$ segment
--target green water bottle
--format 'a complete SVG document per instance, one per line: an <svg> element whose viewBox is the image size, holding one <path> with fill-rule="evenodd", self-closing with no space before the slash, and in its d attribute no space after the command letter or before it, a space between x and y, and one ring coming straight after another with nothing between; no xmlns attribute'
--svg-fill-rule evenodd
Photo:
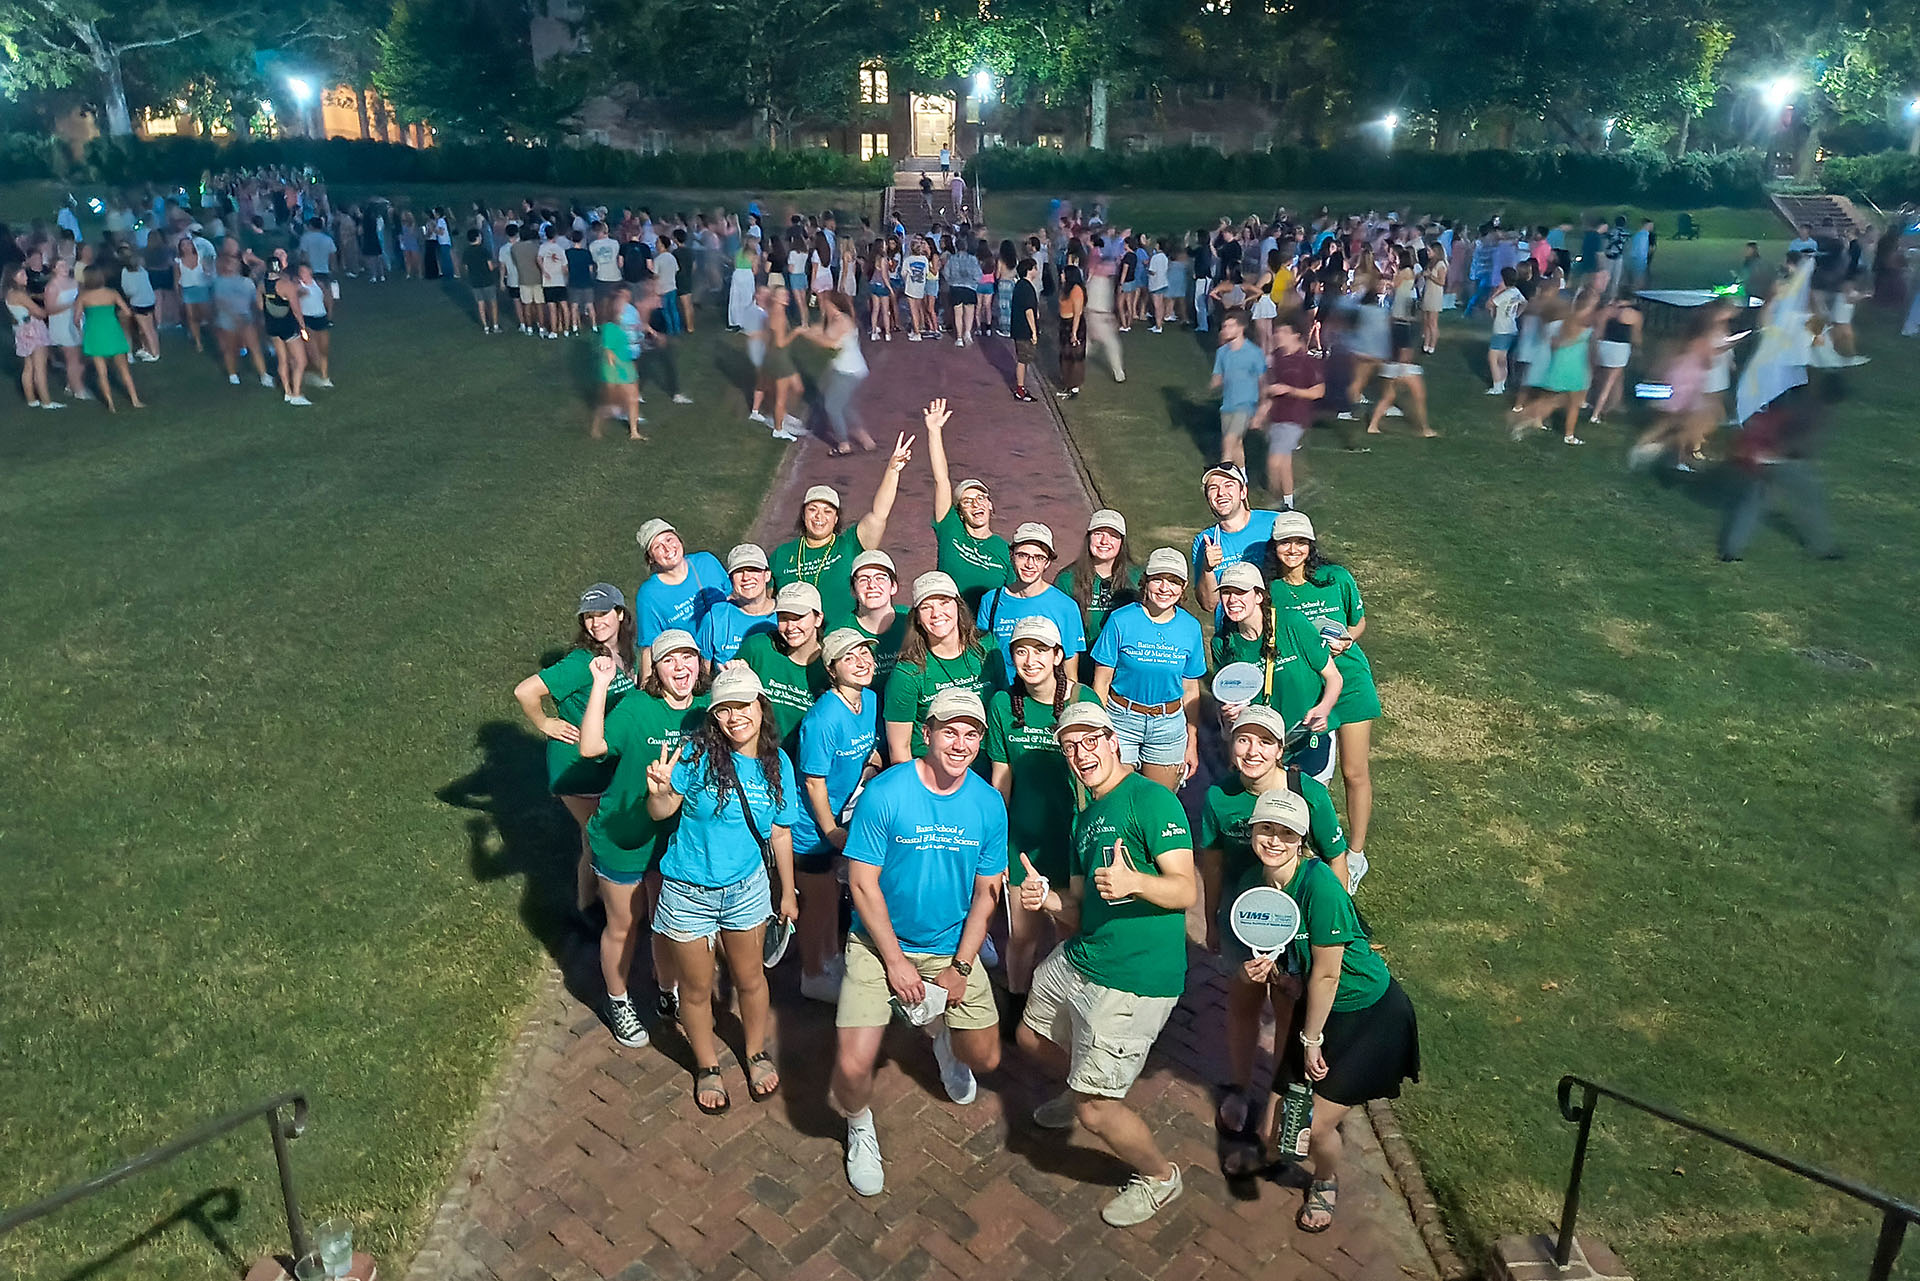
<svg viewBox="0 0 1920 1281"><path fill-rule="evenodd" d="M1290 1082L1284 1091L1281 1104L1281 1128L1278 1154L1284 1159L1304 1160L1308 1157L1312 1108L1312 1093L1302 1082Z"/></svg>

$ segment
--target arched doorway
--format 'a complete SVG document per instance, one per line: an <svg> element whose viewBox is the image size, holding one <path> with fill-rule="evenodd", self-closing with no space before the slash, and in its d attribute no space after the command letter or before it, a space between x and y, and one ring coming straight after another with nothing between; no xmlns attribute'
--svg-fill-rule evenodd
<svg viewBox="0 0 1920 1281"><path fill-rule="evenodd" d="M911 98L912 136L912 154L917 157L937 157L942 148L953 148L956 101L952 95L931 95L914 93Z"/></svg>

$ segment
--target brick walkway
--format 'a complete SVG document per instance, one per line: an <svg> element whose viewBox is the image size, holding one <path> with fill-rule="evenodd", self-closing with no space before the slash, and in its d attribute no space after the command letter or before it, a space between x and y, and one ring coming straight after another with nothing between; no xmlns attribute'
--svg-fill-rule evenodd
<svg viewBox="0 0 1920 1281"><path fill-rule="evenodd" d="M890 1029L874 1101L888 1190L872 1200L853 1195L842 1172L844 1126L824 1102L833 1042L832 1009L799 999L794 962L772 975L781 1094L762 1106L749 1101L739 1072L738 1022L722 1020L733 1112L707 1119L691 1103L688 1051L671 1031L639 1051L621 1049L575 994L599 989L591 941L580 937L553 968L410 1274L417 1281L511 1281L669 1278L900 1281L1258 1277L1276 1281L1396 1281L1437 1276L1369 1124L1358 1115L1347 1123L1348 1155L1337 1227L1316 1237L1293 1228L1301 1193L1269 1183L1231 1189L1218 1173L1209 1082L1218 1080L1222 987L1207 958L1194 954L1187 992L1130 1098L1186 1173L1186 1193L1153 1221L1125 1232L1104 1227L1097 1212L1128 1172L1088 1134L1038 1131L1027 1114L1058 1086L1034 1075L1014 1051L969 1108L947 1102L924 1036L900 1026ZM896 341L875 350L864 412L874 437L919 424L917 406L935 394L955 402L949 442L956 476L979 475L993 487L1003 530L1028 517L1049 520L1064 543L1083 526L1088 500L1046 407L1011 401L1004 343L969 351ZM771 500L760 532L769 545L786 535L800 488L826 481L861 505L878 476L878 457L832 458L810 441ZM931 565L930 484L922 450L909 470L887 543L907 577Z"/></svg>

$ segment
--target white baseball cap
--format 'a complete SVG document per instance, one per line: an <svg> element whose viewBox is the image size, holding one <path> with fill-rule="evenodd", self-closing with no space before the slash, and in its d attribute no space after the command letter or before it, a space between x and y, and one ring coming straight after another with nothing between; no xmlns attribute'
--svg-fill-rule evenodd
<svg viewBox="0 0 1920 1281"><path fill-rule="evenodd" d="M714 678L710 691L710 706L715 708L727 705L735 705L753 702L764 695L764 686L756 673L744 665L733 665L725 668Z"/></svg>
<svg viewBox="0 0 1920 1281"><path fill-rule="evenodd" d="M797 581L788 583L779 589L775 602L776 614L803 614L811 612L823 612L822 600L818 589L809 583Z"/></svg>
<svg viewBox="0 0 1920 1281"><path fill-rule="evenodd" d="M1290 538L1303 538L1310 541L1316 541L1316 536L1312 522L1304 513L1287 509L1277 514L1270 537L1272 541L1278 542Z"/></svg>
<svg viewBox="0 0 1920 1281"><path fill-rule="evenodd" d="M1148 557L1143 574L1143 578L1163 575L1173 577L1185 584L1189 579L1189 569L1186 558L1183 554L1171 547L1162 547L1154 550Z"/></svg>
<svg viewBox="0 0 1920 1281"><path fill-rule="evenodd" d="M684 650L698 651L698 645L693 635L683 629L674 628L664 630L657 634L648 648L656 661L669 654Z"/></svg>
<svg viewBox="0 0 1920 1281"><path fill-rule="evenodd" d="M951 576L941 571L930 571L917 576L912 585L912 603L916 607L927 599L943 596L959 599L960 595L958 588Z"/></svg>
<svg viewBox="0 0 1920 1281"><path fill-rule="evenodd" d="M1284 787L1278 787L1261 794L1255 804L1249 820L1249 824L1272 823L1285 827L1297 834L1306 835L1310 826L1310 812L1305 800Z"/></svg>
<svg viewBox="0 0 1920 1281"><path fill-rule="evenodd" d="M826 503L838 510L842 507L841 497L835 488L823 484L810 487L803 496L802 507L817 501Z"/></svg>
<svg viewBox="0 0 1920 1281"><path fill-rule="evenodd" d="M987 718L984 706L978 694L970 689L956 688L945 690L935 696L929 706L926 721L943 723L956 720L971 720L985 727Z"/></svg>
<svg viewBox="0 0 1920 1281"><path fill-rule="evenodd" d="M650 553L652 544L661 534L678 531L667 519L655 517L645 522L636 534L636 541L645 553Z"/></svg>
<svg viewBox="0 0 1920 1281"><path fill-rule="evenodd" d="M1062 642L1057 626L1049 619L1039 616L1031 616L1021 619L1015 624L1009 643L1009 650L1022 643L1036 643L1046 647L1061 648Z"/></svg>
<svg viewBox="0 0 1920 1281"><path fill-rule="evenodd" d="M752 543L744 543L735 546L728 552L725 562L725 568L730 575L742 569L770 570L768 555L760 545Z"/></svg>
<svg viewBox="0 0 1920 1281"><path fill-rule="evenodd" d="M1105 529L1124 537L1127 533L1127 523L1123 514L1113 509L1102 508L1093 512L1087 524L1087 532Z"/></svg>
<svg viewBox="0 0 1920 1281"><path fill-rule="evenodd" d="M1050 557L1056 554L1052 531L1046 524L1038 522L1024 522L1016 528L1013 538L1009 540L1009 547L1013 548L1029 543L1035 543L1044 548Z"/></svg>
<svg viewBox="0 0 1920 1281"><path fill-rule="evenodd" d="M877 649L877 640L853 627L840 627L829 633L822 644L822 659L824 664L829 667L859 647L865 646Z"/></svg>
<svg viewBox="0 0 1920 1281"><path fill-rule="evenodd" d="M953 494L955 501L970 489L977 489L985 496L990 497L990 491L985 482L976 478L965 478L955 484Z"/></svg>
<svg viewBox="0 0 1920 1281"><path fill-rule="evenodd" d="M1267 705L1255 703L1248 706L1232 725L1231 734L1236 736L1244 730L1257 729L1268 734L1276 742L1284 745L1287 739L1287 729L1284 718L1279 712Z"/></svg>
<svg viewBox="0 0 1920 1281"><path fill-rule="evenodd" d="M1247 561L1239 561L1225 568L1219 575L1218 584L1220 590L1248 591L1267 588L1267 584L1259 568Z"/></svg>
<svg viewBox="0 0 1920 1281"><path fill-rule="evenodd" d="M871 567L878 567L883 569L898 582L898 571L892 558L883 550L874 549L863 552L853 560L849 573L850 579L864 569Z"/></svg>
<svg viewBox="0 0 1920 1281"><path fill-rule="evenodd" d="M1089 702L1076 702L1064 709L1055 726L1053 736L1057 739L1071 729L1091 729L1112 731L1114 727L1106 708L1101 703Z"/></svg>

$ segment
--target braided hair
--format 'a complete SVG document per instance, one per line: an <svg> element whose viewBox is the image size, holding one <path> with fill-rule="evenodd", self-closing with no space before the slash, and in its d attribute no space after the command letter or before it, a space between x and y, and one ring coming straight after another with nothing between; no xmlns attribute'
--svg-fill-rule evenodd
<svg viewBox="0 0 1920 1281"><path fill-rule="evenodd" d="M1069 680L1066 674L1064 653L1056 662L1053 669L1055 688L1052 703L1053 715L1056 725L1069 699ZM1012 672L1011 702L1014 724L1021 727L1026 725L1025 704L1029 696L1026 690L1024 681L1016 672ZM1009 660L1008 666L1011 672L1012 665Z"/></svg>

